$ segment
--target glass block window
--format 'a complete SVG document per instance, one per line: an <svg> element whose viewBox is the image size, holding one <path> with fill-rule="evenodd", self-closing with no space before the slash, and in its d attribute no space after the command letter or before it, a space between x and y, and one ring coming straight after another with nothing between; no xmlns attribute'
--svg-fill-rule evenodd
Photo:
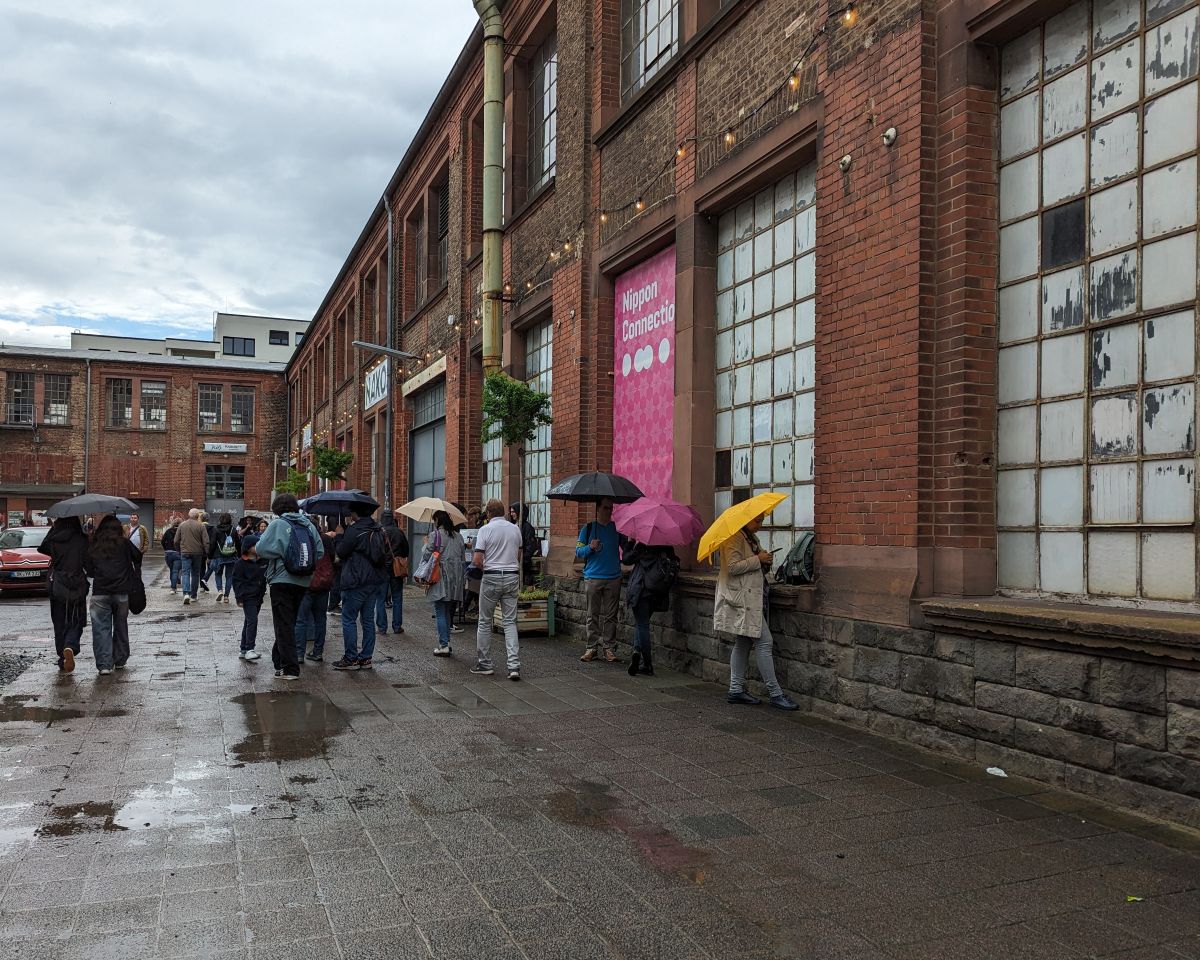
<svg viewBox="0 0 1200 960"><path fill-rule="evenodd" d="M143 380L140 383L140 425L142 429L166 430L166 398L167 386L166 382Z"/></svg>
<svg viewBox="0 0 1200 960"><path fill-rule="evenodd" d="M34 410L34 375L30 373L16 372L8 372L5 382L6 403L5 410L5 422L11 424L32 425Z"/></svg>
<svg viewBox="0 0 1200 960"><path fill-rule="evenodd" d="M106 382L105 390L106 394L106 424L110 427L129 427L133 425L133 380L126 378L108 378Z"/></svg>
<svg viewBox="0 0 1200 960"><path fill-rule="evenodd" d="M528 115L528 190L530 195L555 175L557 148L557 35L552 33L529 61L529 85L527 93Z"/></svg>
<svg viewBox="0 0 1200 960"><path fill-rule="evenodd" d="M545 496L551 484L551 447L552 425L547 424L539 427L533 440L525 446L526 454L524 461L524 500L529 506L529 519L541 538L549 537L550 501ZM529 329L525 338L525 377L529 387L546 394L552 394L553 335L553 322L548 320Z"/></svg>
<svg viewBox="0 0 1200 960"><path fill-rule="evenodd" d="M797 529L812 529L814 518L815 276L815 165L809 165L720 216L718 227L716 338L716 512L762 491L773 490L791 495L767 519L761 538L766 549L788 549Z"/></svg>
<svg viewBox="0 0 1200 960"><path fill-rule="evenodd" d="M201 432L210 432L220 430L223 422L222 399L222 385L200 383L198 387L198 427Z"/></svg>
<svg viewBox="0 0 1200 960"><path fill-rule="evenodd" d="M1196 599L1195 483L1197 136L1198 7L1178 0L1096 0L1077 4L1004 47L1001 60L998 453L997 504L999 586L1005 591L1191 602Z"/></svg>
<svg viewBox="0 0 1200 960"><path fill-rule="evenodd" d="M254 429L255 393L253 386L232 386L231 391L231 416L230 431L236 433L252 433Z"/></svg>
<svg viewBox="0 0 1200 960"><path fill-rule="evenodd" d="M43 379L43 422L49 425L68 425L70 421L70 389L71 379L68 375L46 374Z"/></svg>
<svg viewBox="0 0 1200 960"><path fill-rule="evenodd" d="M668 63L678 49L679 29L679 0L622 0L621 81L621 96L623 100L637 92Z"/></svg>

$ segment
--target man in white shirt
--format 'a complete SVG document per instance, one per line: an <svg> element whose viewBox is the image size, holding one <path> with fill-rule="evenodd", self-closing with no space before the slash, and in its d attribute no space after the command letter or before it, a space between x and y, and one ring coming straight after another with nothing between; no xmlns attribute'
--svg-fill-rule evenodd
<svg viewBox="0 0 1200 960"><path fill-rule="evenodd" d="M148 548L149 544L149 538L146 526L140 524L140 520L138 514L132 514L128 523L125 528L125 532L127 537L134 546L144 555Z"/></svg>
<svg viewBox="0 0 1200 960"><path fill-rule="evenodd" d="M508 678L513 681L520 681L519 643L516 625L521 557L522 536L518 526L505 519L505 506L499 499L490 499L486 505L487 523L479 530L474 547L473 564L484 572L480 586L477 634L477 663L469 672L488 677L495 673L491 657L492 623L495 607L500 604L507 652Z"/></svg>

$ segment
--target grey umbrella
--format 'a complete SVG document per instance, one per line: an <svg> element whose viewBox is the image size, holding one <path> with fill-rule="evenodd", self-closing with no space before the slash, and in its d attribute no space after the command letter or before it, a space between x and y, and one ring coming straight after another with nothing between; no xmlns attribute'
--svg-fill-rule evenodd
<svg viewBox="0 0 1200 960"><path fill-rule="evenodd" d="M642 491L630 480L619 475L601 472L592 472L570 476L551 487L546 494L547 498L579 502L598 502L605 499L611 500L615 503L630 503L643 497Z"/></svg>
<svg viewBox="0 0 1200 960"><path fill-rule="evenodd" d="M135 512L139 509L133 502L123 497L95 494L83 494L53 504L46 512L46 516L52 519L74 516L79 517L96 514L114 514L120 512Z"/></svg>

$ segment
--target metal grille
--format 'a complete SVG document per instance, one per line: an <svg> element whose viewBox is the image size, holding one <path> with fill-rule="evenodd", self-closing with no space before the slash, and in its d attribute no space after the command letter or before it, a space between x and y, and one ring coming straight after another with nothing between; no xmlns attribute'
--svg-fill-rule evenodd
<svg viewBox="0 0 1200 960"><path fill-rule="evenodd" d="M166 430L166 395L167 387L166 382L142 380L140 384L140 425L142 429L157 430Z"/></svg>
<svg viewBox="0 0 1200 960"><path fill-rule="evenodd" d="M553 33L532 57L529 63L529 85L527 93L528 113L528 189L531 194L555 176L557 148L557 36Z"/></svg>
<svg viewBox="0 0 1200 960"><path fill-rule="evenodd" d="M550 489L552 424L544 424L538 428L532 441L525 445L524 472L524 499L529 507L529 520L542 538L549 537L550 503L545 494ZM550 395L552 391L553 344L553 321L548 320L529 329L525 336L526 383L537 391Z"/></svg>
<svg viewBox="0 0 1200 960"><path fill-rule="evenodd" d="M133 380L126 378L110 378L106 382L107 425L111 427L131 427L133 418Z"/></svg>
<svg viewBox="0 0 1200 960"><path fill-rule="evenodd" d="M71 379L68 375L46 374L43 378L43 422L50 425L67 425L70 421L70 391Z"/></svg>
<svg viewBox="0 0 1200 960"><path fill-rule="evenodd" d="M809 165L721 216L718 225L716 337L716 489L714 505L717 512L756 493L772 490L791 494L769 517L761 538L766 549L790 547L795 529L811 529L814 521L815 346L815 165Z"/></svg>
<svg viewBox="0 0 1200 960"><path fill-rule="evenodd" d="M198 427L201 432L211 432L220 430L223 422L222 397L223 389L221 384L202 384L198 384Z"/></svg>
<svg viewBox="0 0 1200 960"><path fill-rule="evenodd" d="M255 401L255 392L253 387L243 386L232 386L231 391L231 432L238 433L252 433L254 429Z"/></svg>
<svg viewBox="0 0 1200 960"><path fill-rule="evenodd" d="M6 399L5 419L8 424L32 425L34 410L34 375L30 373L9 372L6 376Z"/></svg>
<svg viewBox="0 0 1200 960"><path fill-rule="evenodd" d="M678 0L622 0L621 82L621 96L623 101L639 90L668 63L678 48Z"/></svg>
<svg viewBox="0 0 1200 960"><path fill-rule="evenodd" d="M1076 4L1003 48L1000 127L1000 318L997 513L998 584L1009 591L1186 601L1196 599L1195 481L1197 134L1198 7L1172 0L1098 0Z"/></svg>

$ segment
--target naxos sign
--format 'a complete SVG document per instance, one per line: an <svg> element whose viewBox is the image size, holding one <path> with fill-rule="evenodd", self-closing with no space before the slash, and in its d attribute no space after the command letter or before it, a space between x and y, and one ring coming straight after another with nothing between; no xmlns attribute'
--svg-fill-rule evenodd
<svg viewBox="0 0 1200 960"><path fill-rule="evenodd" d="M363 389L364 393L363 402L364 411L388 397L390 381L389 372L389 359L385 357L379 364L365 374Z"/></svg>

